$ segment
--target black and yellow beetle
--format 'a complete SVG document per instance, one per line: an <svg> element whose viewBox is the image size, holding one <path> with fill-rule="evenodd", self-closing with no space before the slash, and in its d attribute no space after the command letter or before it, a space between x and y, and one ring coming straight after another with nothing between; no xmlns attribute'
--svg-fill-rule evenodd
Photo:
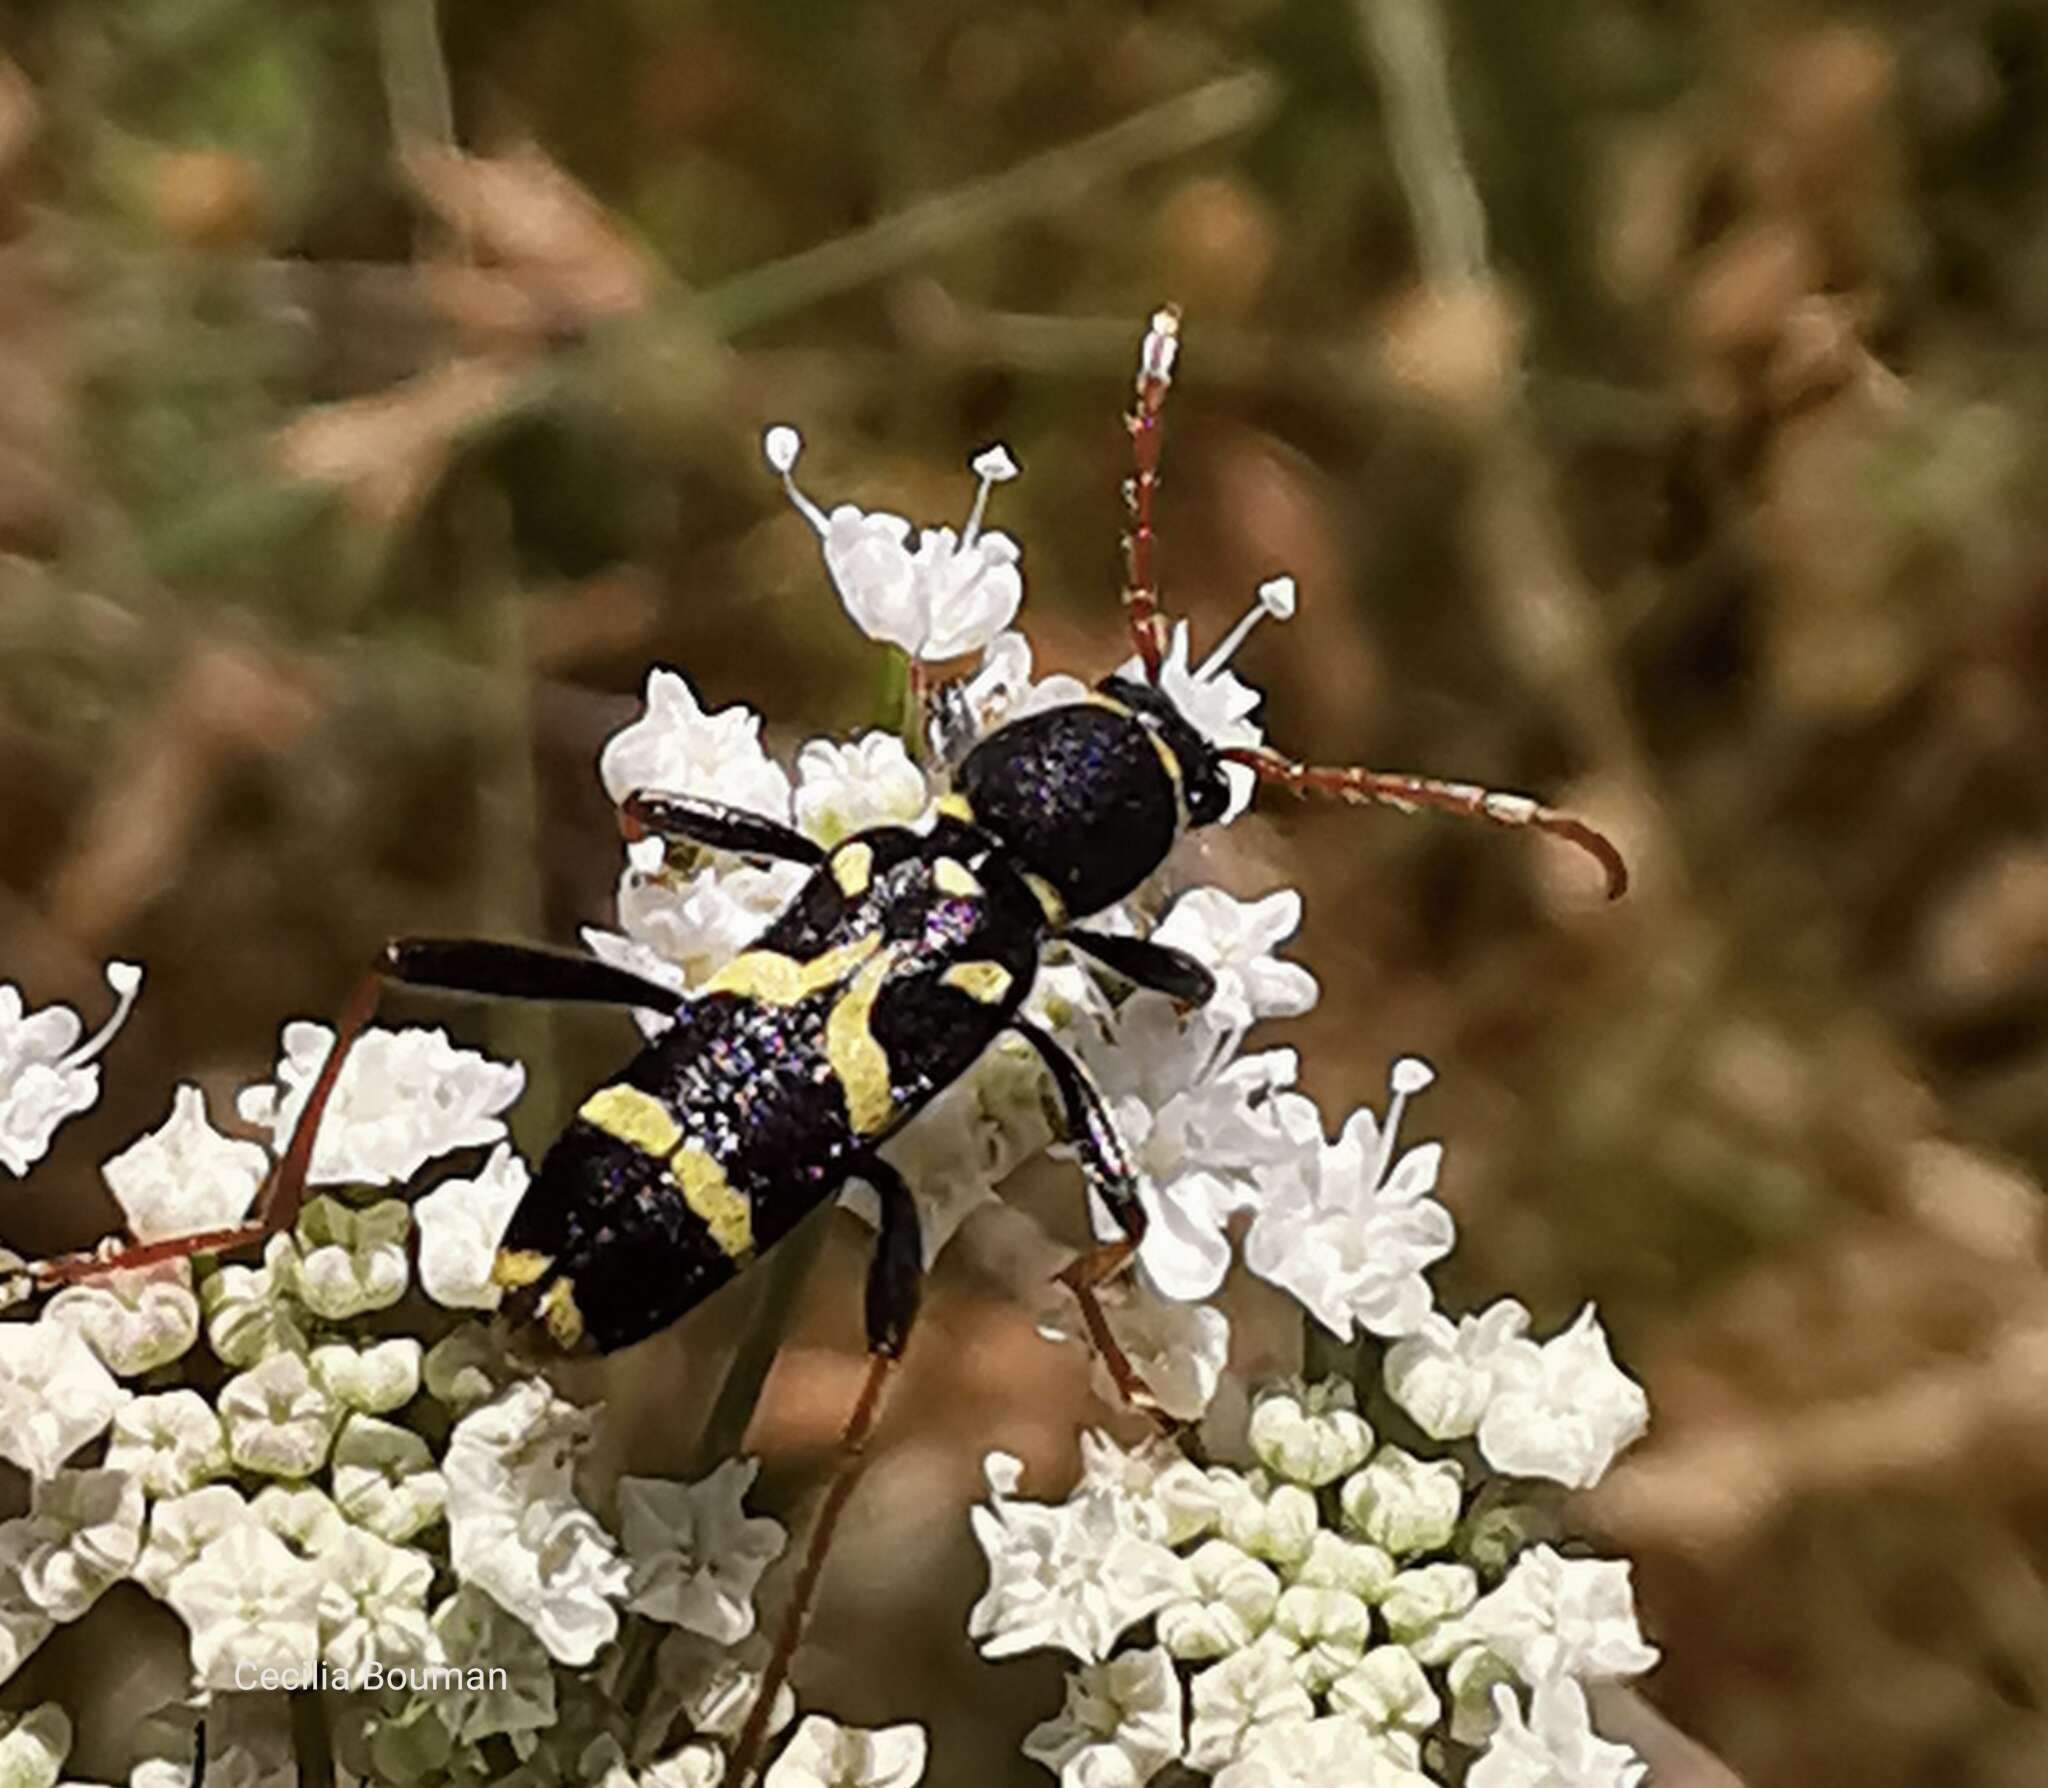
<svg viewBox="0 0 2048 1788"><path fill-rule="evenodd" d="M1121 899L1162 866L1181 834L1222 819L1230 804L1226 762L1299 792L1449 811L1560 834L1600 857L1618 894L1626 874L1615 848L1582 822L1516 795L1360 769L1303 767L1263 748L1219 747L1201 734L1161 685L1165 635L1152 569L1152 501L1157 479L1159 414L1177 351L1177 319L1161 311L1145 339L1130 426L1134 450L1126 596L1138 672L1108 676L1085 698L1007 722L970 746L928 826L865 829L828 850L780 822L692 796L642 790L623 805L626 829L679 844L810 866L810 878L764 933L705 986L684 996L595 959L471 939L394 942L342 1021L257 1226L133 1250L123 1261L229 1245L295 1220L318 1120L350 1041L370 1017L378 979L493 996L588 1001L664 1010L673 1023L580 1107L516 1208L495 1265L511 1313L563 1350L612 1352L661 1331L854 1179L876 1190L883 1215L866 1297L869 1344L884 1357L899 1352L916 1306L921 1260L915 1203L878 1148L1010 1030L1029 1040L1049 1069L1081 1167L1127 1239L1086 1259L1072 1279L1083 1294L1138 1242L1144 1220L1132 1166L1083 1067L1022 1011L1047 940L1060 939L1134 983L1198 1005L1214 990L1209 971L1183 952L1142 939L1093 932L1078 922ZM107 1261L51 1262L48 1277L89 1276Z"/></svg>

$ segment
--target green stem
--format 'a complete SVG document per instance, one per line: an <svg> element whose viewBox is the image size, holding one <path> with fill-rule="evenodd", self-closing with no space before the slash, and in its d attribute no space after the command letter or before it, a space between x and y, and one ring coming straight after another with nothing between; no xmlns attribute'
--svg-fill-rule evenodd
<svg viewBox="0 0 2048 1788"><path fill-rule="evenodd" d="M814 1212L775 1248L758 1272L761 1285L750 1320L729 1366L717 1400L699 1441L693 1476L709 1471L715 1464L738 1453L796 1311L802 1287L822 1249L831 1219L829 1203L825 1210Z"/></svg>

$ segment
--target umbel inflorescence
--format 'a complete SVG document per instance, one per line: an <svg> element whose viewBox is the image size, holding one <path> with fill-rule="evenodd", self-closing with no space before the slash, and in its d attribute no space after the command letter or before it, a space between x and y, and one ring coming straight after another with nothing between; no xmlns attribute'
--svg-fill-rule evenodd
<svg viewBox="0 0 2048 1788"><path fill-rule="evenodd" d="M900 1725L867 1732L796 1712L770 1656L755 1606L784 1552L784 1528L746 1509L754 1463L728 1458L697 1480L591 1476L586 1455L602 1410L577 1406L502 1344L494 1259L530 1176L504 1125L526 1076L427 1029L367 1029L340 1071L307 1170L317 1194L253 1262L208 1253L86 1272L52 1295L22 1266L0 1332L0 1455L30 1480L30 1512L0 1525L0 1677L124 1581L159 1599L184 1623L192 1689L162 1710L39 1707L0 1734L0 1782L55 1785L77 1721L131 1726L137 1788L186 1784L202 1716L212 1782L292 1784L307 1753L288 1692L318 1697L318 1739L345 1780L400 1784L709 1788L751 1769L766 1733L766 1788L896 1788L925 1779L928 1745L911 1684ZM1129 1272L1100 1290L1117 1376L1104 1397L1145 1405L1142 1443L1085 1435L1081 1481L1058 1500L1026 1499L1019 1462L995 1453L973 1525L990 1573L967 1630L990 1659L1049 1648L1072 1657L1066 1699L1022 1743L1067 1788L1211 1779L1225 1788L1626 1787L1642 1765L1591 1731L1584 1686L1648 1668L1624 1565L1556 1548L1556 1497L1595 1482L1647 1421L1592 1312L1546 1339L1512 1301L1460 1319L1437 1309L1427 1274L1454 1246L1437 1143L1403 1144L1404 1109L1432 1079L1419 1060L1395 1063L1386 1104L1331 1125L1257 1026L1314 1004L1313 975L1279 953L1302 917L1291 888L1244 900L1166 871L1093 924L1185 951L1214 977L1215 995L1196 1010L1056 948L1024 1009L1090 1072L1136 1166L1147 1227ZM933 711L932 748L912 753L896 730L807 744L786 769L745 708L708 709L680 671L652 672L642 715L605 745L597 770L615 801L647 788L707 797L787 824L828 849L878 822L930 827L958 740L1086 695L1072 677L1033 677L1018 543L986 525L991 489L1019 472L1001 446L974 458L979 487L960 532L805 497L794 429L765 441L852 621L914 663L978 655ZM287 1023L273 1076L236 1101L243 1136L222 1133L196 1087L178 1087L162 1124L100 1167L128 1227L108 1254L234 1228L253 1210L334 1045L327 1026ZM805 871L645 840L627 846L614 928L584 934L595 955L686 997L715 978L792 898ZM1039 1053L1001 1041L882 1151L912 1190L930 1259L1022 1161L1065 1142ZM115 1016L85 1044L76 1015L0 987L0 1167L29 1172L66 1119L88 1108L141 971L114 963ZM1233 1260L1292 1296L1348 1363L1340 1374L1258 1388L1243 1435L1200 1464L1175 1438L1211 1410L1231 1332L1218 1296ZM1257 619L1293 611L1292 580L1273 578L1229 637L1197 660L1185 624L1138 615L1141 669L1230 762L1229 820L1275 763L1231 654ZM1141 434L1133 582L1149 591L1150 468ZM1139 422L1173 367L1165 322L1146 341Z"/></svg>

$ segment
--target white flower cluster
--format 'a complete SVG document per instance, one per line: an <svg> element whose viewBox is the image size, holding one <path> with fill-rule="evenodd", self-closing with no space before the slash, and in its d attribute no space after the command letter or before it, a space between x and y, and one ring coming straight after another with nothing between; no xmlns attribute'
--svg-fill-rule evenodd
<svg viewBox="0 0 2048 1788"><path fill-rule="evenodd" d="M627 1477L601 1492L580 1469L596 1415L514 1368L475 1316L497 1307L492 1258L530 1178L503 1121L525 1075L424 1029L367 1031L339 1075L310 1166L317 1195L256 1264L181 1261L106 1272L0 1329L0 1455L30 1476L30 1513L0 1524L0 1679L119 1580L133 1579L183 1617L223 1781L290 1782L282 1680L323 1688L340 1763L354 1778L427 1787L715 1788L764 1684L754 1597L785 1536L744 1509L754 1467L727 1460L697 1483ZM1401 1145L1402 1110L1433 1076L1419 1060L1395 1064L1386 1115L1357 1109L1331 1134L1288 1049L1250 1046L1254 1026L1311 1009L1317 982L1278 953L1302 920L1293 889L1249 900L1160 878L1091 926L1177 947L1214 973L1216 996L1193 1012L1055 944L1026 1008L1091 1070L1138 1167L1149 1225L1132 1275L1100 1293L1112 1333L1160 1411L1193 1422L1217 1394L1231 1337L1218 1297L1234 1257L1384 1369L1369 1391L1446 1452L1386 1444L1345 1382L1277 1387L1253 1409L1246 1469L1198 1469L1164 1442L1130 1453L1091 1438L1082 1485L1061 1505L1021 1500L1015 1460L990 1459L991 1504L973 1517L992 1575L970 1627L990 1657L1050 1646L1078 1659L1065 1711L1026 1744L1070 1788L1137 1788L1173 1763L1233 1788L1398 1788L1455 1778L1479 1788L1629 1788L1640 1766L1590 1731L1581 1684L1647 1668L1623 1566L1531 1547L1514 1499L1536 1481L1587 1486L1646 1423L1642 1392L1615 1367L1594 1314L1543 1342L1515 1303L1457 1322L1437 1310L1426 1273L1454 1245L1437 1144ZM808 501L792 480L801 440L779 428L765 442L853 620L918 661L981 654L959 693L982 730L1085 692L1072 677L1033 678L1016 542L982 527L990 489L1018 471L1000 446L973 461L981 485L961 532ZM641 717L608 741L598 769L615 802L642 788L705 796L796 827L824 846L877 823L927 824L942 787L891 732L804 745L791 775L765 751L756 714L706 708L680 672L654 670ZM102 1167L135 1240L160 1241L241 1222L305 1106L334 1036L290 1023L272 1082L243 1091L236 1109L270 1147L217 1133L197 1088L179 1088L165 1124ZM614 929L584 933L595 954L678 991L698 987L748 945L793 896L806 871L645 839L627 846ZM1004 1041L885 1148L919 1200L928 1257L1022 1160L1054 1142L1052 1090L1034 1050ZM128 1012L140 972L111 964L116 1015L82 1046L77 1016L0 987L0 1165L23 1174L99 1091L95 1058ZM784 1736L763 1788L909 1788L927 1765L920 1727L854 1731L813 1715ZM1233 633L1196 665L1184 622L1171 629L1159 685L1217 745L1258 746L1257 693L1226 667L1254 623L1293 612L1293 581L1273 578ZM40 1760L11 1773L11 1744L62 1767L63 1715L43 1709L0 1736L0 1781L42 1781ZM413 1200L421 1171L459 1149L477 1153ZM168 1753L138 1770L134 1788L170 1788ZM1251 772L1231 765L1233 817L1251 798ZM795 1719L786 1692L768 1712L771 1734Z"/></svg>
<svg viewBox="0 0 2048 1788"><path fill-rule="evenodd" d="M1632 1788L1644 1772L1632 1753L1593 1734L1581 1685L1640 1673L1657 1660L1638 1630L1626 1564L1568 1558L1544 1544L1509 1553L1512 1513L1480 1502L1460 1460L1418 1455L1377 1439L1347 1381L1273 1386L1254 1403L1249 1438L1256 1465L1200 1468L1161 1438L1128 1452L1101 1433L1084 1437L1082 1481L1061 1504L1018 1500L1019 1464L1001 1453L989 1459L990 1504L972 1514L991 1582L968 1622L990 1658L1048 1647L1074 1656L1063 1713L1031 1732L1024 1749L1070 1788L1137 1788L1174 1763L1230 1788L1420 1788L1452 1778L1487 1788Z"/></svg>
<svg viewBox="0 0 2048 1788"><path fill-rule="evenodd" d="M369 1031L345 1064L315 1152L312 1178L328 1186L254 1265L182 1260L109 1272L54 1294L32 1320L0 1321L0 1455L30 1478L29 1513L0 1524L0 1680L119 1581L134 1580L186 1623L194 1693L182 1726L136 1768L132 1788L175 1788L198 1708L207 1709L214 1779L282 1788L297 1778L282 1707L287 1689L322 1689L340 1762L361 1780L421 1785L589 1782L607 1788L713 1788L761 1683L754 1596L786 1540L780 1525L745 1513L754 1465L728 1460L697 1483L629 1476L588 1500L576 1477L596 1416L514 1369L486 1330L417 1301L406 1305L416 1240L423 1292L458 1314L494 1303L488 1264L527 1178L502 1122L524 1076L429 1031ZM165 1122L102 1167L134 1240L157 1241L230 1227L248 1214L272 1153L214 1130L198 1088L181 1087ZM768 1774L773 1788L909 1783L923 1772L924 1735L913 1727L866 1735L811 1717ZM92 1103L97 1082L57 1098L37 1071L84 1076L71 1020L13 1041L25 1078L0 1084L20 1148L38 1154L56 1118ZM246 1090L238 1108L282 1149L333 1038L319 1026L287 1026L274 1084ZM0 1781L55 1785L70 1742L70 1722L52 1705L0 1733ZM495 1146L478 1174L444 1179L414 1206L385 1195L455 1149ZM794 1715L785 1695L770 1729Z"/></svg>

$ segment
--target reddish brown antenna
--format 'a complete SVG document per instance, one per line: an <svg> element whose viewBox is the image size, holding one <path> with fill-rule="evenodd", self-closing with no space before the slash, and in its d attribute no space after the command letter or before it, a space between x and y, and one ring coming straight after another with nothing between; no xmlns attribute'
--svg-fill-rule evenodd
<svg viewBox="0 0 2048 1788"><path fill-rule="evenodd" d="M1266 748L1228 747L1220 754L1227 760L1251 767L1263 781L1290 789L1299 796L1324 793L1355 804L1377 803L1410 813L1429 808L1510 828L1528 827L1568 841L1596 859L1605 873L1609 899L1619 898L1630 884L1627 864L1615 843L1588 822L1547 806L1527 796L1488 789L1476 785L1360 768L1303 765Z"/></svg>
<svg viewBox="0 0 2048 1788"><path fill-rule="evenodd" d="M1170 387L1178 350L1180 312L1170 303L1155 312L1141 347L1133 408L1125 420L1132 444L1134 471L1123 490L1131 525L1123 540L1127 579L1123 599L1133 646L1150 681L1156 681L1166 652L1166 623L1161 610L1154 550L1153 507L1161 448L1161 412Z"/></svg>

